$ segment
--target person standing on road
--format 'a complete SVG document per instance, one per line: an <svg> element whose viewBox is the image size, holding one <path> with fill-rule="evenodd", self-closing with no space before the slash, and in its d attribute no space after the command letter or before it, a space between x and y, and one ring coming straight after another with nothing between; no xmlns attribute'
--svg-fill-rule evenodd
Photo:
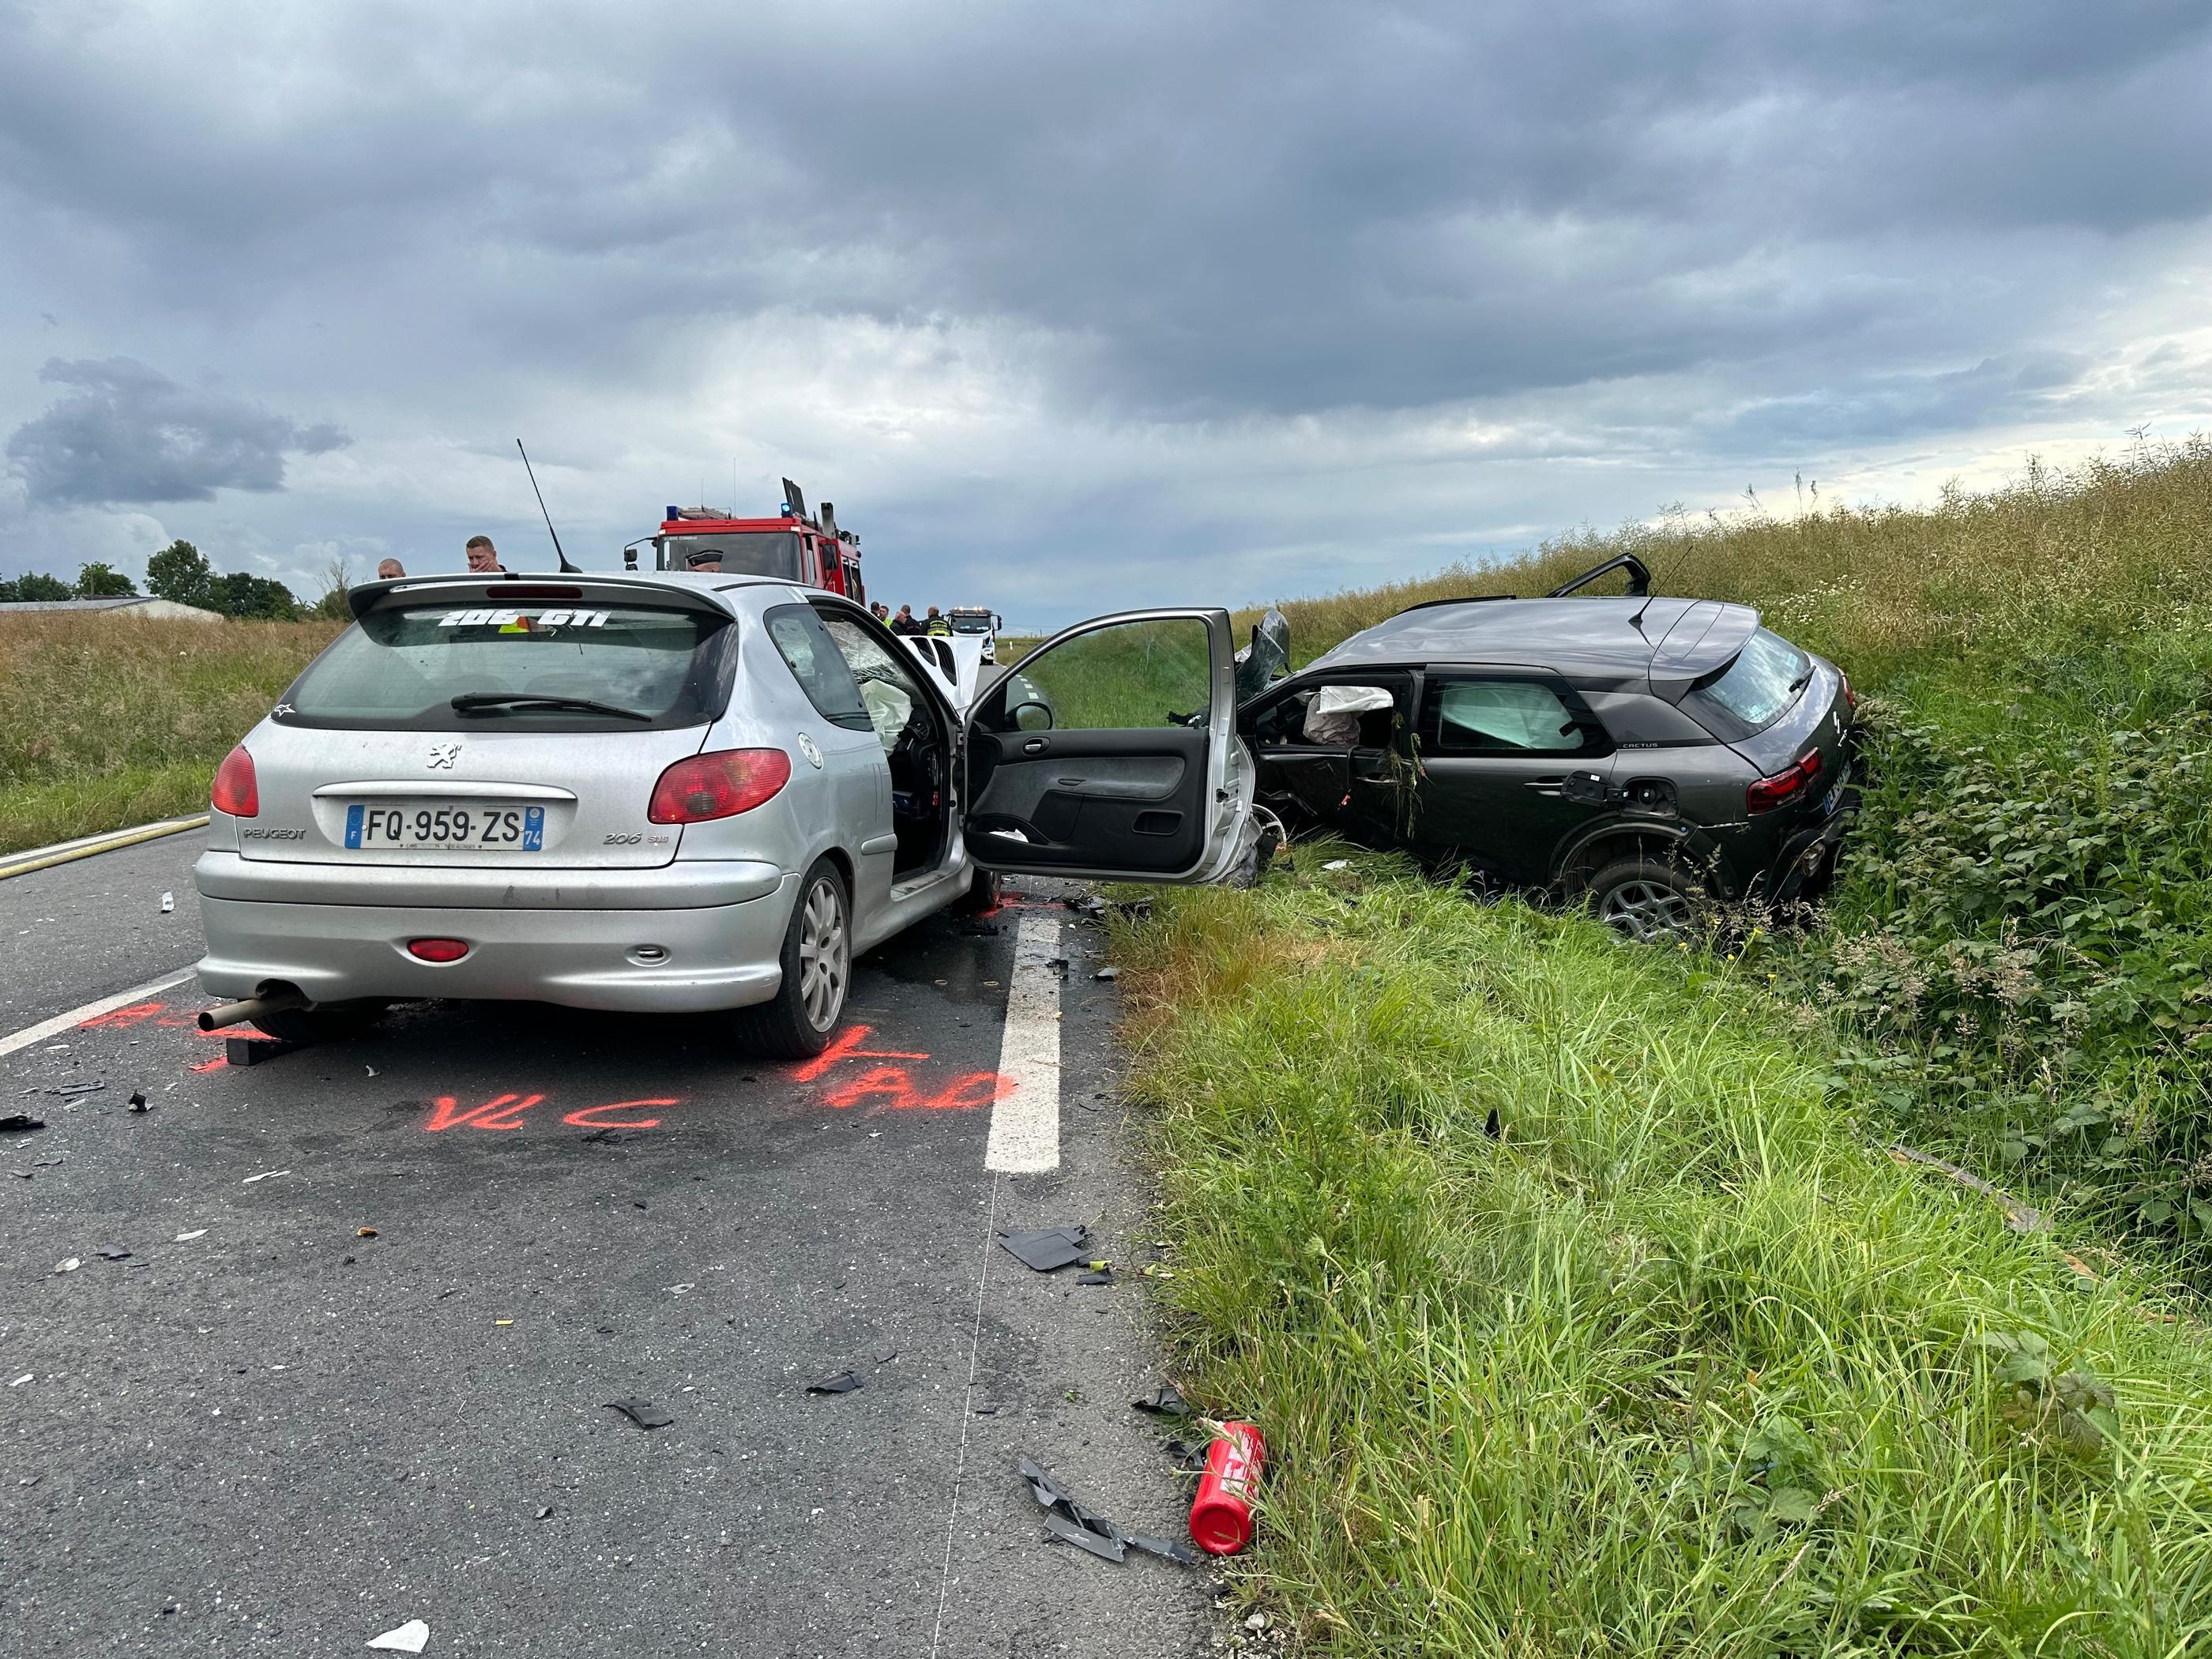
<svg viewBox="0 0 2212 1659"><path fill-rule="evenodd" d="M386 557L379 563L377 569L377 578L380 580L394 580L404 577L406 574L401 562L397 558Z"/></svg>
<svg viewBox="0 0 2212 1659"><path fill-rule="evenodd" d="M505 574L505 568L499 562L494 544L488 536L479 534L470 538L465 544L465 550L468 570L472 574Z"/></svg>
<svg viewBox="0 0 2212 1659"><path fill-rule="evenodd" d="M941 615L939 606L933 605L928 608L926 622L921 631L929 636L950 637L952 632L949 619Z"/></svg>
<svg viewBox="0 0 2212 1659"><path fill-rule="evenodd" d="M923 631L922 624L913 617L910 605L902 605L896 617L892 618L890 625L895 633L903 635L920 635Z"/></svg>

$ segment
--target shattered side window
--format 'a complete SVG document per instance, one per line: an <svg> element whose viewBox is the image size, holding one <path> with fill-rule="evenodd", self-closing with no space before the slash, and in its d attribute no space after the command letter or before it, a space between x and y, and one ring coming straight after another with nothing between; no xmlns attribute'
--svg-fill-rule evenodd
<svg viewBox="0 0 2212 1659"><path fill-rule="evenodd" d="M1528 680L1460 680L1432 684L1427 726L1431 742L1438 752L1570 754L1583 751L1589 742L1582 718L1548 685Z"/></svg>

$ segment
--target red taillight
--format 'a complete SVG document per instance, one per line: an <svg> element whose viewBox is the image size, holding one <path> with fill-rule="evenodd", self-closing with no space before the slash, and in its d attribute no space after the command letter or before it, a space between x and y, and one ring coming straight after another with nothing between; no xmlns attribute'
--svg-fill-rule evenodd
<svg viewBox="0 0 2212 1659"><path fill-rule="evenodd" d="M216 771L210 799L213 809L240 818L258 816L258 782L253 759L244 745L239 745L228 755Z"/></svg>
<svg viewBox="0 0 2212 1659"><path fill-rule="evenodd" d="M712 752L681 761L666 769L653 787L648 810L648 821L660 824L677 824L717 819L744 812L769 801L784 787L791 775L791 759L782 750L764 748Z"/></svg>
<svg viewBox="0 0 2212 1659"><path fill-rule="evenodd" d="M1855 715L1858 700L1847 676L1841 676L1841 690L1848 711Z"/></svg>
<svg viewBox="0 0 2212 1659"><path fill-rule="evenodd" d="M1790 768L1779 774L1754 781L1747 788L1747 807L1749 813L1757 814L1784 805L1802 793L1822 772L1822 760L1817 750L1806 754Z"/></svg>
<svg viewBox="0 0 2212 1659"><path fill-rule="evenodd" d="M436 963L453 963L468 954L471 945L459 939L439 938L423 938L409 941L406 947L410 954L422 961Z"/></svg>

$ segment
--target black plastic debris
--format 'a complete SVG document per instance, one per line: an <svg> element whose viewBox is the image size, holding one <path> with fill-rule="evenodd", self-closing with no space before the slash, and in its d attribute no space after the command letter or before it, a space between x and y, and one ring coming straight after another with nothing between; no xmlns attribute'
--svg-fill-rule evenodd
<svg viewBox="0 0 2212 1659"><path fill-rule="evenodd" d="M1090 1254L1090 1235L1086 1225L1076 1224L1060 1227L1016 1232L1000 1231L998 1237L1004 1248L1034 1271L1048 1273L1086 1259Z"/></svg>
<svg viewBox="0 0 2212 1659"><path fill-rule="evenodd" d="M143 1091L134 1091L128 1100L128 1109L134 1114L144 1114L150 1111L151 1108Z"/></svg>
<svg viewBox="0 0 2212 1659"><path fill-rule="evenodd" d="M1484 1125L1483 1133L1488 1138L1493 1140L1502 1139L1502 1124L1498 1109L1493 1105L1489 1110Z"/></svg>
<svg viewBox="0 0 2212 1659"><path fill-rule="evenodd" d="M864 1381L854 1370L848 1370L806 1385L805 1392L811 1395L840 1395L857 1390L865 1386Z"/></svg>
<svg viewBox="0 0 2212 1659"><path fill-rule="evenodd" d="M20 1133L40 1130L46 1127L45 1121L21 1113L15 1113L0 1119L0 1133Z"/></svg>
<svg viewBox="0 0 2212 1659"><path fill-rule="evenodd" d="M1086 1273L1079 1276L1074 1282L1081 1285L1103 1285L1114 1283L1114 1276L1110 1267Z"/></svg>
<svg viewBox="0 0 2212 1659"><path fill-rule="evenodd" d="M74 1097L104 1090L107 1086L104 1080L58 1085L49 1088L46 1092L58 1097Z"/></svg>
<svg viewBox="0 0 2212 1659"><path fill-rule="evenodd" d="M1118 980L1119 968L1110 965L1097 970L1093 976L1094 980L1106 981Z"/></svg>
<svg viewBox="0 0 2212 1659"><path fill-rule="evenodd" d="M1120 1563L1126 1559L1126 1547L1120 1538L1103 1535L1076 1524L1055 1511L1044 1516L1047 1540L1072 1544L1106 1560Z"/></svg>
<svg viewBox="0 0 2212 1659"><path fill-rule="evenodd" d="M1203 1473L1207 1464L1211 1442L1206 1440L1170 1439L1162 1443L1180 1472L1193 1474Z"/></svg>
<svg viewBox="0 0 2212 1659"><path fill-rule="evenodd" d="M1187 1401L1172 1384L1163 1382L1148 1395L1131 1401L1133 1408L1157 1415L1179 1417L1188 1414L1189 1408Z"/></svg>
<svg viewBox="0 0 2212 1659"><path fill-rule="evenodd" d="M292 1053L301 1045L291 1042L235 1036L225 1038L225 1060L231 1067L248 1067L270 1061Z"/></svg>
<svg viewBox="0 0 2212 1659"><path fill-rule="evenodd" d="M94 1254L102 1260L118 1261L130 1259L133 1254L130 1249L110 1246L100 1248Z"/></svg>
<svg viewBox="0 0 2212 1659"><path fill-rule="evenodd" d="M637 1397L628 1397L616 1401L604 1402L606 1408L615 1409L625 1414L640 1428L648 1430L670 1425L675 1420L672 1415L652 1402Z"/></svg>
<svg viewBox="0 0 2212 1659"><path fill-rule="evenodd" d="M1193 1546L1185 1541L1137 1534L1124 1534L1124 1541L1130 1546L1184 1565L1200 1565L1199 1554Z"/></svg>
<svg viewBox="0 0 2212 1659"><path fill-rule="evenodd" d="M991 1417L998 1415L1003 1408L1000 1405L994 1403L978 1405L971 1407L972 1415L985 1417Z"/></svg>

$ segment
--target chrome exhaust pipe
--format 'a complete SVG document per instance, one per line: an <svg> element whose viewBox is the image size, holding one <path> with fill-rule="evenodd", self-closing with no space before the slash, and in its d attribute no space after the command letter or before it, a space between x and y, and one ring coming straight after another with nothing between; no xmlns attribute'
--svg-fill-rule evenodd
<svg viewBox="0 0 2212 1659"><path fill-rule="evenodd" d="M286 989L200 1011L197 1018L198 1028L204 1033L256 1019L263 1015L312 1008L314 1005L304 994L295 989Z"/></svg>

